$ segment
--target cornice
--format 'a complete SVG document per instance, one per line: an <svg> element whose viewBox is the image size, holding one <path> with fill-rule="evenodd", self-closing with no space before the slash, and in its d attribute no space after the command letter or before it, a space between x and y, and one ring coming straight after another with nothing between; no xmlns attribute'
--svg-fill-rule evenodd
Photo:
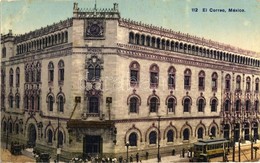
<svg viewBox="0 0 260 163"><path fill-rule="evenodd" d="M242 54L246 56L256 57L260 55L260 53L254 52L255 51L246 50L233 46L208 39L203 38L191 35L187 33L183 33L174 31L170 29L166 29L162 27L152 26L154 25L144 24L144 23L122 18L122 19L119 20L119 26L128 28L131 30L137 30L141 32L145 32L157 35L162 37L166 37L170 39L174 39L190 43L197 45L205 46L219 50L221 50L235 53Z"/></svg>
<svg viewBox="0 0 260 163"><path fill-rule="evenodd" d="M154 49L150 50L149 48L140 47L132 45L122 44L118 44L118 55L126 56L136 58L151 60L156 61L167 62L175 64L179 64L196 67L213 69L218 70L233 71L231 72L242 73L246 74L249 72L253 74L259 74L260 70L256 68L247 66L242 66L237 64L221 61L203 57L187 54L170 51L158 50Z"/></svg>

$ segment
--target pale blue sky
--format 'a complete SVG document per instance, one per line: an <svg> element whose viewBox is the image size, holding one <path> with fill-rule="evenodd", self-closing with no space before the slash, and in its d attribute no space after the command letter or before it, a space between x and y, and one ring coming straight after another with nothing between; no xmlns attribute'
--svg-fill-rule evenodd
<svg viewBox="0 0 260 163"><path fill-rule="evenodd" d="M136 21L141 21L145 23L163 27L209 39L237 46L241 48L260 52L260 0L97 0L97 8L112 8L114 2L119 3L119 8L122 18L129 18ZM1 0L1 33L7 33L9 29L12 29L14 34L20 34L49 25L72 16L73 2L78 2L80 8L93 8L94 6L95 0ZM222 13L202 12L202 8L214 8L218 9L239 8L244 9L246 12L229 13L231 12ZM200 12L192 12L190 8L198 8Z"/></svg>

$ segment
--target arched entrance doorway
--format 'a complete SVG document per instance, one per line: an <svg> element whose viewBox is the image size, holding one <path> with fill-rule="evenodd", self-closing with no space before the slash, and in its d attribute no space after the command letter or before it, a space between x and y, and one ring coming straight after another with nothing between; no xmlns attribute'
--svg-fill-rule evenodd
<svg viewBox="0 0 260 163"><path fill-rule="evenodd" d="M28 128L28 142L27 143L29 147L34 147L36 142L37 135L35 125L34 124L30 124Z"/></svg>

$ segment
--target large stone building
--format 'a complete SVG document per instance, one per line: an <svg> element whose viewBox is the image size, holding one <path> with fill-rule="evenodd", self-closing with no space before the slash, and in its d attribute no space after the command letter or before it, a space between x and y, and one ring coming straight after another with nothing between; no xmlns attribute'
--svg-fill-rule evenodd
<svg viewBox="0 0 260 163"><path fill-rule="evenodd" d="M259 89L260 63L259 53L249 51L190 35L121 18L117 3L113 8L84 10L79 8L75 2L72 18L48 26L22 35L14 36L11 31L1 37L1 133L2 141L17 141L24 144L35 145L37 149L51 152L55 156L57 147L61 148L61 158L68 159L78 154L99 154L109 156L126 155L126 145L129 141L129 152L133 154L139 152L140 156L149 151L149 156L155 157L159 146L161 155L169 155L174 148L177 152L191 146L197 139L208 138L210 134L215 137L224 137L236 140L250 140L252 134L254 138L258 138Z"/></svg>

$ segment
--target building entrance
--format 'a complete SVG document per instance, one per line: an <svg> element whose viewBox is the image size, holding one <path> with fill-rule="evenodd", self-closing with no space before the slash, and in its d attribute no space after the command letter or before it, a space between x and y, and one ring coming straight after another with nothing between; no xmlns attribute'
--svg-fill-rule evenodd
<svg viewBox="0 0 260 163"><path fill-rule="evenodd" d="M102 152L102 143L103 145L102 137L100 136L87 135L84 137L83 144L83 154L86 156L93 156L100 155Z"/></svg>
<svg viewBox="0 0 260 163"><path fill-rule="evenodd" d="M31 124L30 123L28 130L28 143L27 141L28 146L33 147L35 146L37 136L36 135L36 130L35 125Z"/></svg>

